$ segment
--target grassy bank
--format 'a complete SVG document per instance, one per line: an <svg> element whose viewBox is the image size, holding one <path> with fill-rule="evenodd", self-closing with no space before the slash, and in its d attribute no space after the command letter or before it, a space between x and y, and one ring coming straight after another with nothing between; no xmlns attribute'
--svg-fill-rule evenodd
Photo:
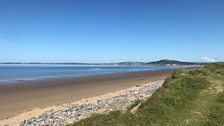
<svg viewBox="0 0 224 126"><path fill-rule="evenodd" d="M174 71L171 76L166 79L164 85L157 91L153 95L149 100L142 102L136 102L141 104L137 111L134 115L130 112L131 108L126 112L115 111L108 114L98 114L94 115L89 118L79 121L71 126L107 126L105 125L114 126L160 126L167 125L174 126L172 125L190 126L194 125L198 126L202 126L206 125L211 126L219 126L224 125L224 95L223 91L224 81L224 66L216 64L208 64L204 68L196 69L192 70L180 69Z"/></svg>

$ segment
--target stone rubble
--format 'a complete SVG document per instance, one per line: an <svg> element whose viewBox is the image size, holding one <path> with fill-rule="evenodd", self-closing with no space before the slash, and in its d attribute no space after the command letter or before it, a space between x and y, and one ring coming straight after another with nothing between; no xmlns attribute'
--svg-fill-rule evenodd
<svg viewBox="0 0 224 126"><path fill-rule="evenodd" d="M131 89L126 90L118 95L116 96L111 97L103 99L99 99L93 102L87 102L82 104L78 104L74 103L68 104L65 105L63 110L55 110L57 111L52 110L45 113L37 117L33 117L27 120L22 121L19 126L63 126L78 120L89 117L92 113L107 113L112 111L119 110L125 111L129 107L137 100L144 100L150 97L152 93L156 91L159 87L161 87L164 81L162 80L154 82Z"/></svg>

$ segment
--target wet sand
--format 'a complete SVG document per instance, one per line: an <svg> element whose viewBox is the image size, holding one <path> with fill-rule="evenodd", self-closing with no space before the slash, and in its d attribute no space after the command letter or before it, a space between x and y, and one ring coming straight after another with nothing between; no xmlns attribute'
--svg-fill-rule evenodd
<svg viewBox="0 0 224 126"><path fill-rule="evenodd" d="M60 78L60 79L32 81L22 81L18 83L14 84L9 84L5 85L0 83L0 119L4 119L6 117L11 117L19 114L25 112L32 110L36 108L42 108L59 105L76 101L83 99L92 97L104 94L111 92L128 88L134 86L144 84L146 83L164 79L173 71L171 70L160 70L156 71L149 71L135 72L121 73L100 75L81 77Z"/></svg>

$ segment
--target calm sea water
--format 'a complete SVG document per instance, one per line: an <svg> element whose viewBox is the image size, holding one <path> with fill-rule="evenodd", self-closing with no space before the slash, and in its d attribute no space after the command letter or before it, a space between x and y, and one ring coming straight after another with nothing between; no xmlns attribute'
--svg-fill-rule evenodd
<svg viewBox="0 0 224 126"><path fill-rule="evenodd" d="M61 77L78 76L82 76L100 74L112 73L125 72L139 71L148 70L156 70L169 69L173 69L177 67L169 66L87 66L67 65L0 65L0 82L5 82L3 83L9 82L23 80L32 80L41 79L54 78Z"/></svg>

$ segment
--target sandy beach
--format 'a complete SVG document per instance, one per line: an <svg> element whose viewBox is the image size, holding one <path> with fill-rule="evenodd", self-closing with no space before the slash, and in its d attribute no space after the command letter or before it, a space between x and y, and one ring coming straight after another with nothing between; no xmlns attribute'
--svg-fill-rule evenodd
<svg viewBox="0 0 224 126"><path fill-rule="evenodd" d="M134 72L114 74L97 75L93 76L68 78L60 79L49 80L29 81L20 82L15 84L6 84L8 85L0 84L0 119L3 120L17 115L24 112L39 108L45 108L59 105L76 101L83 99L89 98L116 91L151 82L158 80L162 80L166 78L173 70L160 70L158 71L150 71Z"/></svg>

